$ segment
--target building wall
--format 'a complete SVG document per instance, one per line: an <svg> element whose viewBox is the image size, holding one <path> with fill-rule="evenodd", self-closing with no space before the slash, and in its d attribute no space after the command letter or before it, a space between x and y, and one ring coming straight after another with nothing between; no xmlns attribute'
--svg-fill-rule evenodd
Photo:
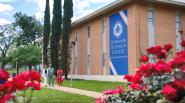
<svg viewBox="0 0 185 103"><path fill-rule="evenodd" d="M103 69L102 56L103 51L102 44L102 17L104 16L106 19L106 65L106 74L109 75L110 73L110 66L109 61L110 57L109 46L109 18L112 14L121 10L128 9L128 12L130 12L130 8L132 8L132 6L125 5L125 6L116 9L106 14L100 16L83 24L78 26L79 27L74 28L71 34L73 34L76 32L78 32L78 55L79 53L78 58L78 67L77 67L79 71L78 74L82 75L86 75L86 72L85 73L84 70L86 71L86 44L85 46L83 43L87 43L86 42L86 29L87 25L90 25L91 30L90 43L90 74L93 75L103 75ZM136 54L136 53L132 51L136 51L136 49L132 47L137 43L133 43L136 41L136 37L133 35L130 36L128 33L129 38L128 36L129 45L130 45L128 49L129 49L129 53L130 57L131 55L133 56L132 52ZM129 66L131 66L131 68L136 68L134 67L133 67L136 61L137 60L132 57L132 58L129 58ZM132 21L132 19L129 19L129 25L134 25ZM83 47L84 51L83 54L81 53L79 49L82 49ZM72 41L74 37L74 35L71 35L71 39ZM130 16L127 17L132 17L132 13L129 13ZM130 32L132 32L133 31L131 27L129 31ZM85 58L85 59L82 60L81 58ZM83 65L84 66L79 66L79 65ZM81 38L82 36L83 34L83 38ZM82 40L84 42L82 43ZM81 44L83 44L83 45L79 45ZM79 63L82 62L84 63ZM83 72L81 72L82 70Z"/></svg>
<svg viewBox="0 0 185 103"><path fill-rule="evenodd" d="M72 33L73 35L70 36L70 41L74 41L74 34L76 31L78 36L77 40L78 39L77 43L78 47L77 52L78 53L77 56L78 56L76 61L77 67L77 74L82 75L86 74L86 56L85 58L86 52L86 32L85 25L81 25L83 26L79 26L78 28L74 29ZM74 71L73 72L74 74Z"/></svg>
<svg viewBox="0 0 185 103"><path fill-rule="evenodd" d="M181 8L182 16L181 20L182 22L182 29L184 32L184 40L185 38L185 6L182 10Z"/></svg>
<svg viewBox="0 0 185 103"><path fill-rule="evenodd" d="M77 64L78 74L82 75L86 75L86 42L86 34L87 30L86 29L87 25L90 25L91 29L90 46L90 56L91 54L90 61L90 74L93 75L103 75L102 62L102 29L102 17L105 16L106 20L106 62L107 66L106 67L106 72L108 76L110 73L110 68L109 61L110 57L109 46L109 18L112 14L117 12L121 10L128 9L128 56L129 70L129 74L134 74L140 64L139 61L139 57L143 54L141 53L146 53L146 49L149 47L148 32L148 3L139 1L138 3L137 1L133 3L130 3L121 7L115 9L105 14L95 18L80 25L74 28L71 34L74 34L74 32L78 32L78 55ZM175 22L176 14L176 10L179 9L179 8L165 5L157 4L153 4L154 8L154 20L156 41L156 45L163 45L167 43L171 43L175 45L176 43L176 26ZM182 27L185 32L185 9L180 8L181 9L182 13ZM74 38L73 35L71 35L71 38ZM173 50L175 53L175 46Z"/></svg>

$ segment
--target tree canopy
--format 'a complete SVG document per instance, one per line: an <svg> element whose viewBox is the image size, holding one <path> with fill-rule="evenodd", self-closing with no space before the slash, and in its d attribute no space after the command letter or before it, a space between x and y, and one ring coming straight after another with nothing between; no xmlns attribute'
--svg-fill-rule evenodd
<svg viewBox="0 0 185 103"><path fill-rule="evenodd" d="M68 55L69 51L68 53L69 49L69 39L70 33L69 35L71 28L71 19L73 16L73 1L71 0L64 0L64 11L63 24L63 28L62 43L62 56L61 54L62 60L62 70L63 68L65 75L66 80L67 78L68 72L69 68L68 67L70 66L66 66L69 64L68 57L69 53Z"/></svg>
<svg viewBox="0 0 185 103"><path fill-rule="evenodd" d="M4 67L8 61L7 54L7 53L9 49L13 43L15 39L16 35L15 28L11 25L3 25L5 26L0 26L0 57L1 67L4 68Z"/></svg>
<svg viewBox="0 0 185 103"><path fill-rule="evenodd" d="M53 8L53 12L52 27L52 32L50 44L50 48L51 52L50 51L51 63L54 68L56 73L57 68L58 70L59 68L59 46L61 35L61 21L62 23L61 19L62 21L61 8L61 0L54 0Z"/></svg>
<svg viewBox="0 0 185 103"><path fill-rule="evenodd" d="M49 42L50 30L50 13L49 0L46 0L45 14L44 17L44 26L43 41L43 64L49 65L48 60L48 46Z"/></svg>
<svg viewBox="0 0 185 103"><path fill-rule="evenodd" d="M9 53L9 55L11 59L11 63L14 64L16 63L16 57L17 59L19 68L20 67L25 66L29 66L29 68L30 70L32 66L35 65L40 64L41 62L41 57L42 59L41 54L41 48L37 46L31 45L26 45L28 46L20 47L19 47Z"/></svg>
<svg viewBox="0 0 185 103"><path fill-rule="evenodd" d="M15 17L15 22L13 23L16 28L16 29L18 33L18 35L16 41L17 46L26 45L32 44L36 44L35 40L41 37L42 35L42 27L40 23L34 18L32 16L28 16L25 14L23 14L20 12L16 13L15 12L14 19Z"/></svg>

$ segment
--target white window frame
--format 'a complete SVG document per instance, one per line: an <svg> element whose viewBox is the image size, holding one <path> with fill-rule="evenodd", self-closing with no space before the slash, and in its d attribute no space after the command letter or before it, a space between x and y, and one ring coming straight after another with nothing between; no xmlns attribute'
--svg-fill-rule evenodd
<svg viewBox="0 0 185 103"><path fill-rule="evenodd" d="M75 57L79 56L78 55L78 34L79 33L75 32L74 40L75 44Z"/></svg>
<svg viewBox="0 0 185 103"><path fill-rule="evenodd" d="M148 36L149 42L149 47L155 46L155 24L154 19L155 21L154 14L154 9L153 5L149 4L148 9L148 34L149 38Z"/></svg>
<svg viewBox="0 0 185 103"><path fill-rule="evenodd" d="M149 4L148 7L148 18L147 16L148 22L148 39L149 47L151 47L155 46L156 42L155 44L155 18L154 13L155 15L154 10L154 6L151 4ZM148 61L151 62L155 62L155 60L153 56L151 55L149 55L150 60Z"/></svg>
<svg viewBox="0 0 185 103"><path fill-rule="evenodd" d="M74 35L75 49L75 56L74 61L75 71L76 76L78 72L77 64L78 50L78 33L76 32L75 31Z"/></svg>
<svg viewBox="0 0 185 103"><path fill-rule="evenodd" d="M90 28L91 30L90 25L89 26L88 24L87 28L86 32L87 31L86 35L87 41L87 58L86 56L87 59L86 61L87 65L86 63L87 68L86 66L87 74L88 75L90 75L90 38L91 34L90 30L91 32Z"/></svg>
<svg viewBox="0 0 185 103"><path fill-rule="evenodd" d="M102 54L102 63L103 75L106 75L106 18L104 15L102 18L102 51L103 49Z"/></svg>
<svg viewBox="0 0 185 103"><path fill-rule="evenodd" d="M182 23L181 18L181 14L179 10L177 10L176 13L176 50L177 52L182 50L182 48L180 44L181 42L181 33L180 35L179 31L181 28L181 21Z"/></svg>

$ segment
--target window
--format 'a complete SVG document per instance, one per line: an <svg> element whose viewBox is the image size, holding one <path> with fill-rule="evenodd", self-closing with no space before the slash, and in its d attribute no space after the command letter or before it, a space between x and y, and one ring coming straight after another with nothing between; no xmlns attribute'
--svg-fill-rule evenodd
<svg viewBox="0 0 185 103"><path fill-rule="evenodd" d="M88 32L88 38L90 38L90 26L88 26L87 29L88 29L87 34Z"/></svg>
<svg viewBox="0 0 185 103"><path fill-rule="evenodd" d="M88 64L87 62L89 68L90 66L90 55L87 56L88 60L87 58Z"/></svg>
<svg viewBox="0 0 185 103"><path fill-rule="evenodd" d="M152 5L149 5L148 8L148 27L149 41L149 47L156 45L155 44L155 37L154 24L154 9Z"/></svg>
<svg viewBox="0 0 185 103"><path fill-rule="evenodd" d="M87 62L87 69L86 67L87 71L87 75L90 75L90 25L87 26L87 31L86 36L87 34L87 41L86 39L87 43L86 41L87 47L86 46L87 51L87 59L86 64Z"/></svg>
<svg viewBox="0 0 185 103"><path fill-rule="evenodd" d="M75 44L75 57L77 57L78 45L77 36L77 32L75 32L74 40Z"/></svg>
<svg viewBox="0 0 185 103"><path fill-rule="evenodd" d="M106 68L106 53L103 53L103 71L105 66Z"/></svg>
<svg viewBox="0 0 185 103"><path fill-rule="evenodd" d="M103 71L103 75L106 75L106 19L104 16L102 19L102 51L103 49L102 56L102 65Z"/></svg>
<svg viewBox="0 0 185 103"><path fill-rule="evenodd" d="M181 28L181 14L178 10L176 13L176 49L177 51L181 51L182 49L181 44L180 46L181 40L181 33L180 35L179 31Z"/></svg>
<svg viewBox="0 0 185 103"><path fill-rule="evenodd" d="M153 5L149 4L148 7L148 41L149 47L155 46L155 31L154 26L155 28L155 24L154 21L155 23L154 18L154 9ZM153 62L155 61L152 55L149 55L150 60L148 61Z"/></svg>

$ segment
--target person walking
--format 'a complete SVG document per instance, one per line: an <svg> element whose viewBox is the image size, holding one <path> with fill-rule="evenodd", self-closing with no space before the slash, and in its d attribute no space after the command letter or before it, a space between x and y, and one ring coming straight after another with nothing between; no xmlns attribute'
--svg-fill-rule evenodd
<svg viewBox="0 0 185 103"><path fill-rule="evenodd" d="M49 86L54 86L54 69L51 64L48 69L48 82Z"/></svg>

